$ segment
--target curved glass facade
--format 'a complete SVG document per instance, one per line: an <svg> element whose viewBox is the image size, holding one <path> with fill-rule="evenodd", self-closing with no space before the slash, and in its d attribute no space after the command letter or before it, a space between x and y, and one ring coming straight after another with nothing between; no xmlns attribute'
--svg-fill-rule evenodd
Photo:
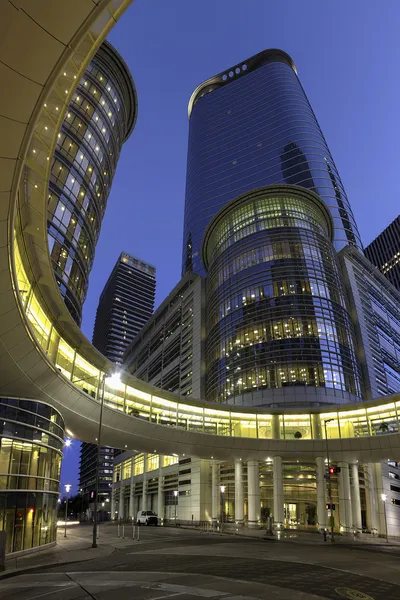
<svg viewBox="0 0 400 600"><path fill-rule="evenodd" d="M335 224L335 248L339 249L349 243L362 247L359 235L344 188L322 132L288 55L280 51L268 50L207 81L197 89L190 102L190 116L182 266L182 271L191 270L204 275L200 252L204 231L215 214L231 200L248 191L272 184L295 184L317 192L329 208Z"/></svg>
<svg viewBox="0 0 400 600"><path fill-rule="evenodd" d="M64 433L64 422L62 416L53 408L46 404L26 399L0 398L0 530L7 530L6 553L22 551L53 542L56 538L57 502L59 495L59 485Z"/></svg>
<svg viewBox="0 0 400 600"><path fill-rule="evenodd" d="M280 401L270 390L299 387L329 388L348 401L349 395L360 396L360 384L351 324L334 249L330 240L332 222L324 205L315 194L290 186L273 186L240 197L219 213L206 232L202 258L208 270L206 286L206 395L209 400L242 404L270 404L282 401L286 404L294 401L289 391ZM325 402L332 402L332 393L326 396ZM258 390L269 390L265 393L253 395Z"/></svg>
<svg viewBox="0 0 400 600"><path fill-rule="evenodd" d="M78 86L59 134L50 176L48 204L48 241L52 264L58 285L66 305L75 321L80 325L82 308L87 292L89 275L113 177L115 173L122 145L132 132L136 120L137 104L135 88L127 66L109 42L104 42L94 57Z"/></svg>

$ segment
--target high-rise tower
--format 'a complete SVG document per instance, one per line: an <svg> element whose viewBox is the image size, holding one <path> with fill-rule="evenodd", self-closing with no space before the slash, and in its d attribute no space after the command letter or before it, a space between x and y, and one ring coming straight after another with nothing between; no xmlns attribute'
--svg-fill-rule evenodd
<svg viewBox="0 0 400 600"><path fill-rule="evenodd" d="M190 270L204 274L200 248L205 230L213 216L231 200L246 192L271 184L293 184L307 188L317 193L327 205L334 220L334 245L337 250L350 243L361 248L361 242L347 196L324 137L299 79L292 59L282 50L266 50L209 79L197 87L189 101L189 137L182 265L182 271Z"/></svg>
<svg viewBox="0 0 400 600"><path fill-rule="evenodd" d="M103 42L86 71L76 90L60 131L50 176L48 207L48 244L55 276L65 303L75 321L80 324L83 304L88 288L88 279L112 181L115 173L122 146L133 130L137 113L137 99L135 87L127 65L110 43Z"/></svg>
<svg viewBox="0 0 400 600"><path fill-rule="evenodd" d="M377 236L365 249L365 254L370 261L385 275L392 285L394 285L400 292L400 215Z"/></svg>
<svg viewBox="0 0 400 600"><path fill-rule="evenodd" d="M122 364L125 350L150 317L154 309L156 281L155 276L156 271L155 267L123 252L117 261L100 297L97 310L93 334L93 344L99 350L110 360L118 365Z"/></svg>

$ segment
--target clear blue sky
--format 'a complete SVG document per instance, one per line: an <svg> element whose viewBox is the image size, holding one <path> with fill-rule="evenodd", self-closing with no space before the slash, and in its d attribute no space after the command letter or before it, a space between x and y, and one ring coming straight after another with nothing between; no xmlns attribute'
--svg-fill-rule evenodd
<svg viewBox="0 0 400 600"><path fill-rule="evenodd" d="M330 147L354 211L365 246L400 213L396 180L399 172L399 128L400 0L369 2L362 0L301 0L135 0L108 37L127 62L137 87L139 106L136 128L123 149L112 188L90 279L89 292L84 308L83 331L90 340L99 296L117 257L123 249L157 266L157 305L179 280L180 272L188 124L187 117L187 102L194 88L205 79L266 48L277 47L289 53L295 61L300 78ZM63 482L76 482L79 442L73 442L73 447L68 449L62 476Z"/></svg>

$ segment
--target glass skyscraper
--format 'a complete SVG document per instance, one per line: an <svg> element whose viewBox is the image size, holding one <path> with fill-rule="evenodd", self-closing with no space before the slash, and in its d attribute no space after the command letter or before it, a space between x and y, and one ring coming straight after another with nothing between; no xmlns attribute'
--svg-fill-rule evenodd
<svg viewBox="0 0 400 600"><path fill-rule="evenodd" d="M50 176L48 204L48 244L54 273L65 303L75 321L80 325L83 305L88 290L88 277L93 264L95 249L97 243L111 185L116 169L122 145L133 131L137 114L137 99L135 87L127 65L110 43L103 42L86 71L75 92L59 134Z"/></svg>
<svg viewBox="0 0 400 600"><path fill-rule="evenodd" d="M246 192L271 184L293 184L315 191L328 206L334 222L334 245L337 250L348 244L362 247L359 235L345 190L322 132L298 77L292 59L282 50L266 50L209 79L197 87L189 101L189 135L182 266L182 272L190 270L204 275L200 248L205 229L214 215L232 199Z"/></svg>

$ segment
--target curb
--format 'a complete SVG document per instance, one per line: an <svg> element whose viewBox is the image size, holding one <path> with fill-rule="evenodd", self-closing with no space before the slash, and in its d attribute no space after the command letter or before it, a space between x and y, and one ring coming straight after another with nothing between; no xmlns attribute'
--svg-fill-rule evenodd
<svg viewBox="0 0 400 600"><path fill-rule="evenodd" d="M77 564L83 562L90 561L99 557L93 556L88 558L68 560L58 562L42 563L33 566L17 568L8 572L7 571L7 566L5 571L0 571L0 582L3 580L8 579L15 576L27 574L33 572L51 568L56 567L61 567L65 565ZM104 556L112 555L117 549L116 547L113 547L112 551L108 554Z"/></svg>

